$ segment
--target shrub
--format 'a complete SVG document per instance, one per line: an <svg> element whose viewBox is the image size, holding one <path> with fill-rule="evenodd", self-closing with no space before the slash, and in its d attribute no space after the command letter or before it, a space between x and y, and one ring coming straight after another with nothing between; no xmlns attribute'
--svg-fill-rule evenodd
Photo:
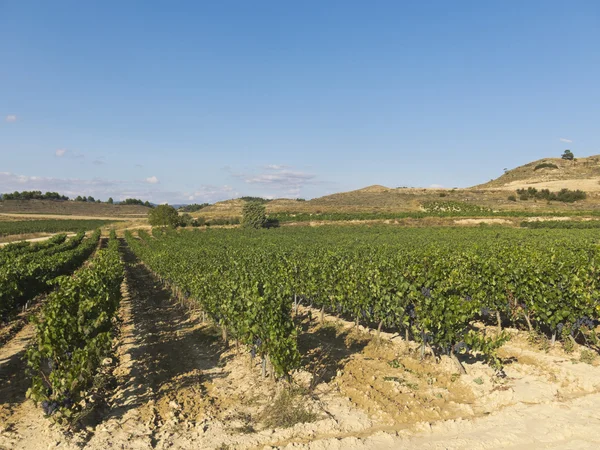
<svg viewBox="0 0 600 450"><path fill-rule="evenodd" d="M242 223L245 228L259 229L265 227L266 223L267 223L266 210L263 204L255 202L249 202L244 205L243 210L243 214Z"/></svg>
<svg viewBox="0 0 600 450"><path fill-rule="evenodd" d="M515 195L509 195L507 198L509 201L516 202L517 200Z"/></svg>
<svg viewBox="0 0 600 450"><path fill-rule="evenodd" d="M539 169L549 168L550 169L558 169L558 166L552 163L541 163L537 165L536 165L534 169L534 171L538 170Z"/></svg>
<svg viewBox="0 0 600 450"><path fill-rule="evenodd" d="M180 211L185 212L195 212L200 210L211 205L208 203L205 203L201 204L192 204L183 206L179 208Z"/></svg>
<svg viewBox="0 0 600 450"><path fill-rule="evenodd" d="M520 200L527 200L530 198L551 201L558 201L571 203L580 200L584 199L587 197L586 193L580 190L572 191L566 188L562 189L558 192L552 192L547 189L543 189L539 191L536 188L530 187L527 189L519 189L515 192L520 195Z"/></svg>
<svg viewBox="0 0 600 450"><path fill-rule="evenodd" d="M179 226L184 227L192 226L194 222L194 221L193 217L189 214L185 213L179 217Z"/></svg>
<svg viewBox="0 0 600 450"><path fill-rule="evenodd" d="M240 197L240 200L244 200L246 202L250 202L264 204L269 202L272 200L260 197L244 196L245 197Z"/></svg>

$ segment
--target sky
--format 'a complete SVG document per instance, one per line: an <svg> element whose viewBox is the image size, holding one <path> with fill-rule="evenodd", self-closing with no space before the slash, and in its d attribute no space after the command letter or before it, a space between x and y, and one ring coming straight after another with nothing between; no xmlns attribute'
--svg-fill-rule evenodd
<svg viewBox="0 0 600 450"><path fill-rule="evenodd" d="M387 186L465 187L489 181L508 169L543 157L557 157L568 147L577 156L600 155L600 3L596 1L514 1L261 1L56 1L0 0L0 192L27 190L57 191L70 196L91 195L101 199L137 197L157 203L203 203L250 195L267 197L308 198L379 184Z"/></svg>

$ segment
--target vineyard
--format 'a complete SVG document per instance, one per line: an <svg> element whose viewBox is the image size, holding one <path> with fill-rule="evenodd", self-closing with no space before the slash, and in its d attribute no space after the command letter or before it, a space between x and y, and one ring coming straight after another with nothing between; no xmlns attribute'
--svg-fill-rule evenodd
<svg viewBox="0 0 600 450"><path fill-rule="evenodd" d="M49 433L57 443L101 449L136 441L143 449L161 445L179 448L281 448L307 433L321 439L361 432L372 448L379 448L373 434L382 427L395 430L448 420L483 417L491 411L516 404L549 402L544 390L550 388L576 399L596 392L600 377L597 373L600 249L595 229L458 228L399 228L382 226L297 227L256 230L236 229L125 231L125 239L101 238L100 232L68 238L62 234L40 244L15 243L0 251L0 306L7 327L33 298L39 299L31 321L0 350L0 417L9 424L7 441L0 427L0 448L37 448L41 429L60 424ZM557 413L563 422L571 419Z"/></svg>
<svg viewBox="0 0 600 450"><path fill-rule="evenodd" d="M18 252L8 252L0 261L0 318L5 319L16 308L44 291L49 290L56 277L69 273L82 264L98 245L100 232L96 231L89 238L84 239L86 233L82 232L68 240L64 241L64 236L45 244L33 246L33 251L22 254Z"/></svg>
<svg viewBox="0 0 600 450"><path fill-rule="evenodd" d="M428 345L437 354L449 354L464 372L456 353L481 353L487 361L500 371L503 366L495 351L510 337L501 332L504 323L527 329L552 339L582 339L591 345L597 345L594 330L599 311L598 294L600 252L592 234L522 233L515 230L485 233L450 230L402 230L356 228L351 230L289 230L250 234L213 230L209 233L187 232L157 232L154 239L142 231L138 240L128 233L128 243L144 262L181 296L192 299L222 328L224 339L231 337L248 346L264 360L268 357L278 375L288 377L300 362L292 311L300 304L339 315L368 326L394 330L421 344L423 355ZM498 326L499 333L491 333L480 323Z"/></svg>
<svg viewBox="0 0 600 450"><path fill-rule="evenodd" d="M0 237L23 234L36 233L78 232L92 230L104 226L114 221L101 220L91 219L93 220L57 219L39 219L37 220L7 221L0 221Z"/></svg>

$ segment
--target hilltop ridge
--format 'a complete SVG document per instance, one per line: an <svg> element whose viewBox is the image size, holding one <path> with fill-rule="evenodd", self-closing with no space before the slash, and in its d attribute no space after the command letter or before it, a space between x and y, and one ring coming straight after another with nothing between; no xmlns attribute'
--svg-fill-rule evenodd
<svg viewBox="0 0 600 450"><path fill-rule="evenodd" d="M541 189L559 190L565 188L573 190L580 189L589 192L600 192L600 154L587 157L568 160L558 158L543 158L517 167L507 171L499 177L486 183L474 186L470 189L490 189L513 190L521 188L534 187Z"/></svg>

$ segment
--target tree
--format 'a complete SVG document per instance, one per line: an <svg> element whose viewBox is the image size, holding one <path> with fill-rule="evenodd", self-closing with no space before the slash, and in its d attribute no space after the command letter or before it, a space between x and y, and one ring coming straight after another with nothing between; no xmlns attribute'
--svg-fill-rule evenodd
<svg viewBox="0 0 600 450"><path fill-rule="evenodd" d="M87 199L88 202L95 202L95 201L94 197L90 196L88 196Z"/></svg>
<svg viewBox="0 0 600 450"><path fill-rule="evenodd" d="M108 204L113 204L114 202L112 197L109 197L109 199L107 201Z"/></svg>
<svg viewBox="0 0 600 450"><path fill-rule="evenodd" d="M562 159L567 160L571 160L571 162L574 158L574 154L570 151L572 150L566 149L562 155Z"/></svg>
<svg viewBox="0 0 600 450"><path fill-rule="evenodd" d="M160 205L148 212L148 217L150 225L154 226L169 227L176 227L180 221L178 213L176 209L171 206L167 205Z"/></svg>
<svg viewBox="0 0 600 450"><path fill-rule="evenodd" d="M242 223L243 227L247 228L258 229L265 227L267 223L266 210L265 206L263 204L256 202L249 202L244 205L243 210L243 214Z"/></svg>

